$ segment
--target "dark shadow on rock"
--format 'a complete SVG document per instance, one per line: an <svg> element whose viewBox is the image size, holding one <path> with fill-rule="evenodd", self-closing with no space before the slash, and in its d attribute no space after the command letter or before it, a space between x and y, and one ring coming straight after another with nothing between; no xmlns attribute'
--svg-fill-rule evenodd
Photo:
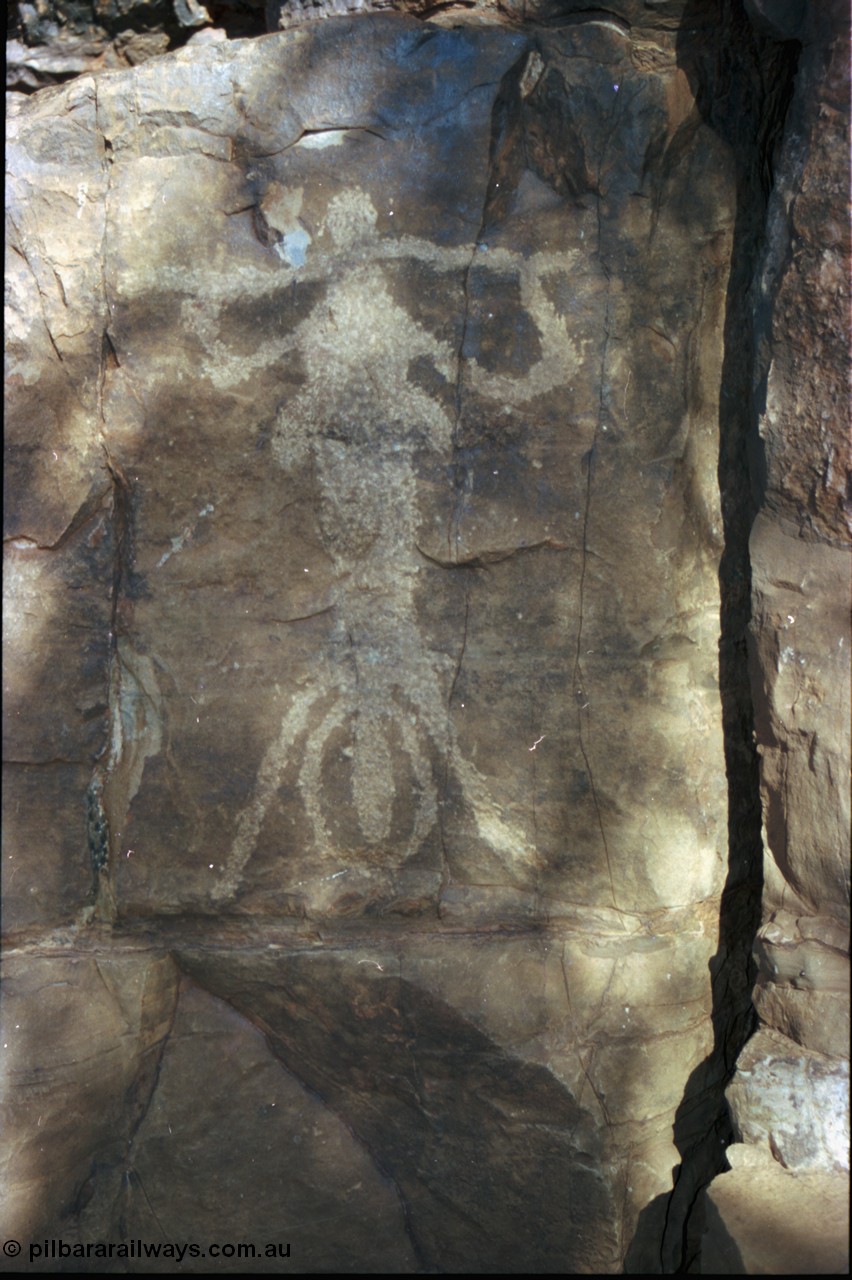
<svg viewBox="0 0 852 1280"><path fill-rule="evenodd" d="M274 1054L293 1075L345 1122L397 1189L416 1256L426 1270L490 1273L593 1273L609 1270L619 1253L613 1200L588 1144L595 1131L572 1095L546 1067L518 1060L439 997L355 954L228 955L181 951L178 962L193 979L262 1029ZM551 1190L542 1195L543 1174Z"/></svg>
<svg viewBox="0 0 852 1280"><path fill-rule="evenodd" d="M702 1254L703 1270L705 1274L747 1274L747 1268L740 1252L734 1240L730 1235L718 1210L706 1194L702 1193L697 1204L703 1217Z"/></svg>

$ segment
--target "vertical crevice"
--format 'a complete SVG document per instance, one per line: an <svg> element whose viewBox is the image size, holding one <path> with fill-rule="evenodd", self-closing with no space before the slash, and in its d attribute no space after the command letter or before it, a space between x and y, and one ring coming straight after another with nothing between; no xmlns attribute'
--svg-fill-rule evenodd
<svg viewBox="0 0 852 1280"><path fill-rule="evenodd" d="M87 792L87 835L93 875L94 916L109 923L115 920L116 906L112 883L111 833L115 826L115 815L110 812L109 782L123 751L124 739L122 716L122 662L119 642L124 628L124 605L130 593L133 557L133 487L124 470L104 443L105 463L111 482L112 579L108 644L108 689L109 729L103 759L97 762Z"/></svg>
<svg viewBox="0 0 852 1280"><path fill-rule="evenodd" d="M749 544L760 480L753 467L759 449L755 393L754 287L766 233L767 200L771 189L773 153L782 131L796 70L798 45L776 43L752 29L740 0L727 0L720 20L702 24L699 7L684 14L677 60L690 79L703 120L730 146L736 168L736 211L727 298L720 397L718 474L724 541L719 568L720 602L719 677L728 797L728 870L720 904L718 949L711 962L713 1048L691 1076L675 1118L674 1137L681 1159L667 1208L660 1255L664 1274L699 1270L704 1187L728 1166L724 1151L734 1137L725 1091L742 1048L756 1029L757 1017L750 997L755 977L752 948L761 920L763 861L759 776L746 639L751 618L751 572Z"/></svg>
<svg viewBox="0 0 852 1280"><path fill-rule="evenodd" d="M111 518L113 538L113 560L110 631L110 652L117 655L118 639L121 627L121 603L128 591L130 579L133 551L132 540L132 508L133 492L132 485L121 465L113 457L104 445L106 465L112 484L112 509Z"/></svg>

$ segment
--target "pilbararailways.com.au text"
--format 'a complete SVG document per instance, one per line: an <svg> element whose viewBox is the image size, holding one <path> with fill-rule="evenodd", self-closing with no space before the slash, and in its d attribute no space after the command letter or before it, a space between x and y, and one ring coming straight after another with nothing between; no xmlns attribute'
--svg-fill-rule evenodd
<svg viewBox="0 0 852 1280"><path fill-rule="evenodd" d="M138 1238L118 1243L101 1241L71 1244L60 1239L49 1239L28 1245L30 1262L63 1258L90 1259L168 1259L181 1263L185 1258L234 1259L290 1258L290 1243L268 1243L257 1246L251 1243L211 1243L205 1246L193 1243L149 1243Z"/></svg>

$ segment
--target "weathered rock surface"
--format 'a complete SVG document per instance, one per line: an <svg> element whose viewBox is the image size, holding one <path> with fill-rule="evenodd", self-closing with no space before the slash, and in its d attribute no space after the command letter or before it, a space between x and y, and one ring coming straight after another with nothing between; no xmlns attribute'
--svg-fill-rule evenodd
<svg viewBox="0 0 852 1280"><path fill-rule="evenodd" d="M705 49L714 15L628 4L611 16L570 14L565 26L435 25L393 13L329 19L256 40L199 45L18 101L10 126L7 439L6 920L11 999L3 1005L14 1075L6 1235L21 1239L289 1242L300 1270L616 1271L660 1269L660 1222L676 1164L715 1128L727 1044L739 1049L749 1005L745 970L732 977L721 904L728 862L733 677L719 676L720 610L729 648L725 445L719 430L731 338L724 325L739 212L737 151L703 111ZM837 1001L837 864L827 841L816 850L794 942L763 930L765 948L803 949L804 986L777 964L761 998L783 1004L775 1029L822 1025L822 1006L788 1001L787 987ZM722 982L739 987L736 1035L723 1031ZM829 1030L801 1041L809 1062L838 1050ZM777 1131L743 1101L743 1130ZM668 1231L679 1239L689 1204L674 1201ZM841 746L829 737L824 775L835 779ZM735 882L753 901L754 868ZM174 1266L129 1259L129 1271Z"/></svg>
<svg viewBox="0 0 852 1280"><path fill-rule="evenodd" d="M849 1173L849 1114L848 1110L849 1068L848 1062L795 1045L785 1036L763 1027L750 1041L738 1059L736 1076L727 1093L737 1129L744 1142L766 1146L786 1169Z"/></svg>

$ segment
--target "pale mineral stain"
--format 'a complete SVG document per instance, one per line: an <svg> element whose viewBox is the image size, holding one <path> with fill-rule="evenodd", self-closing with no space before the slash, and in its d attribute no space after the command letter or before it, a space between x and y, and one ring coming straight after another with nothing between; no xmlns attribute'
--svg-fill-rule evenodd
<svg viewBox="0 0 852 1280"><path fill-rule="evenodd" d="M294 145L298 148L308 150L320 150L339 145L344 142L350 131L342 129L331 129L305 135Z"/></svg>
<svg viewBox="0 0 852 1280"><path fill-rule="evenodd" d="M311 236L301 227L297 227L295 230L285 233L282 239L275 247L275 251L287 264L295 269L305 266L307 258L307 249L311 242Z"/></svg>

